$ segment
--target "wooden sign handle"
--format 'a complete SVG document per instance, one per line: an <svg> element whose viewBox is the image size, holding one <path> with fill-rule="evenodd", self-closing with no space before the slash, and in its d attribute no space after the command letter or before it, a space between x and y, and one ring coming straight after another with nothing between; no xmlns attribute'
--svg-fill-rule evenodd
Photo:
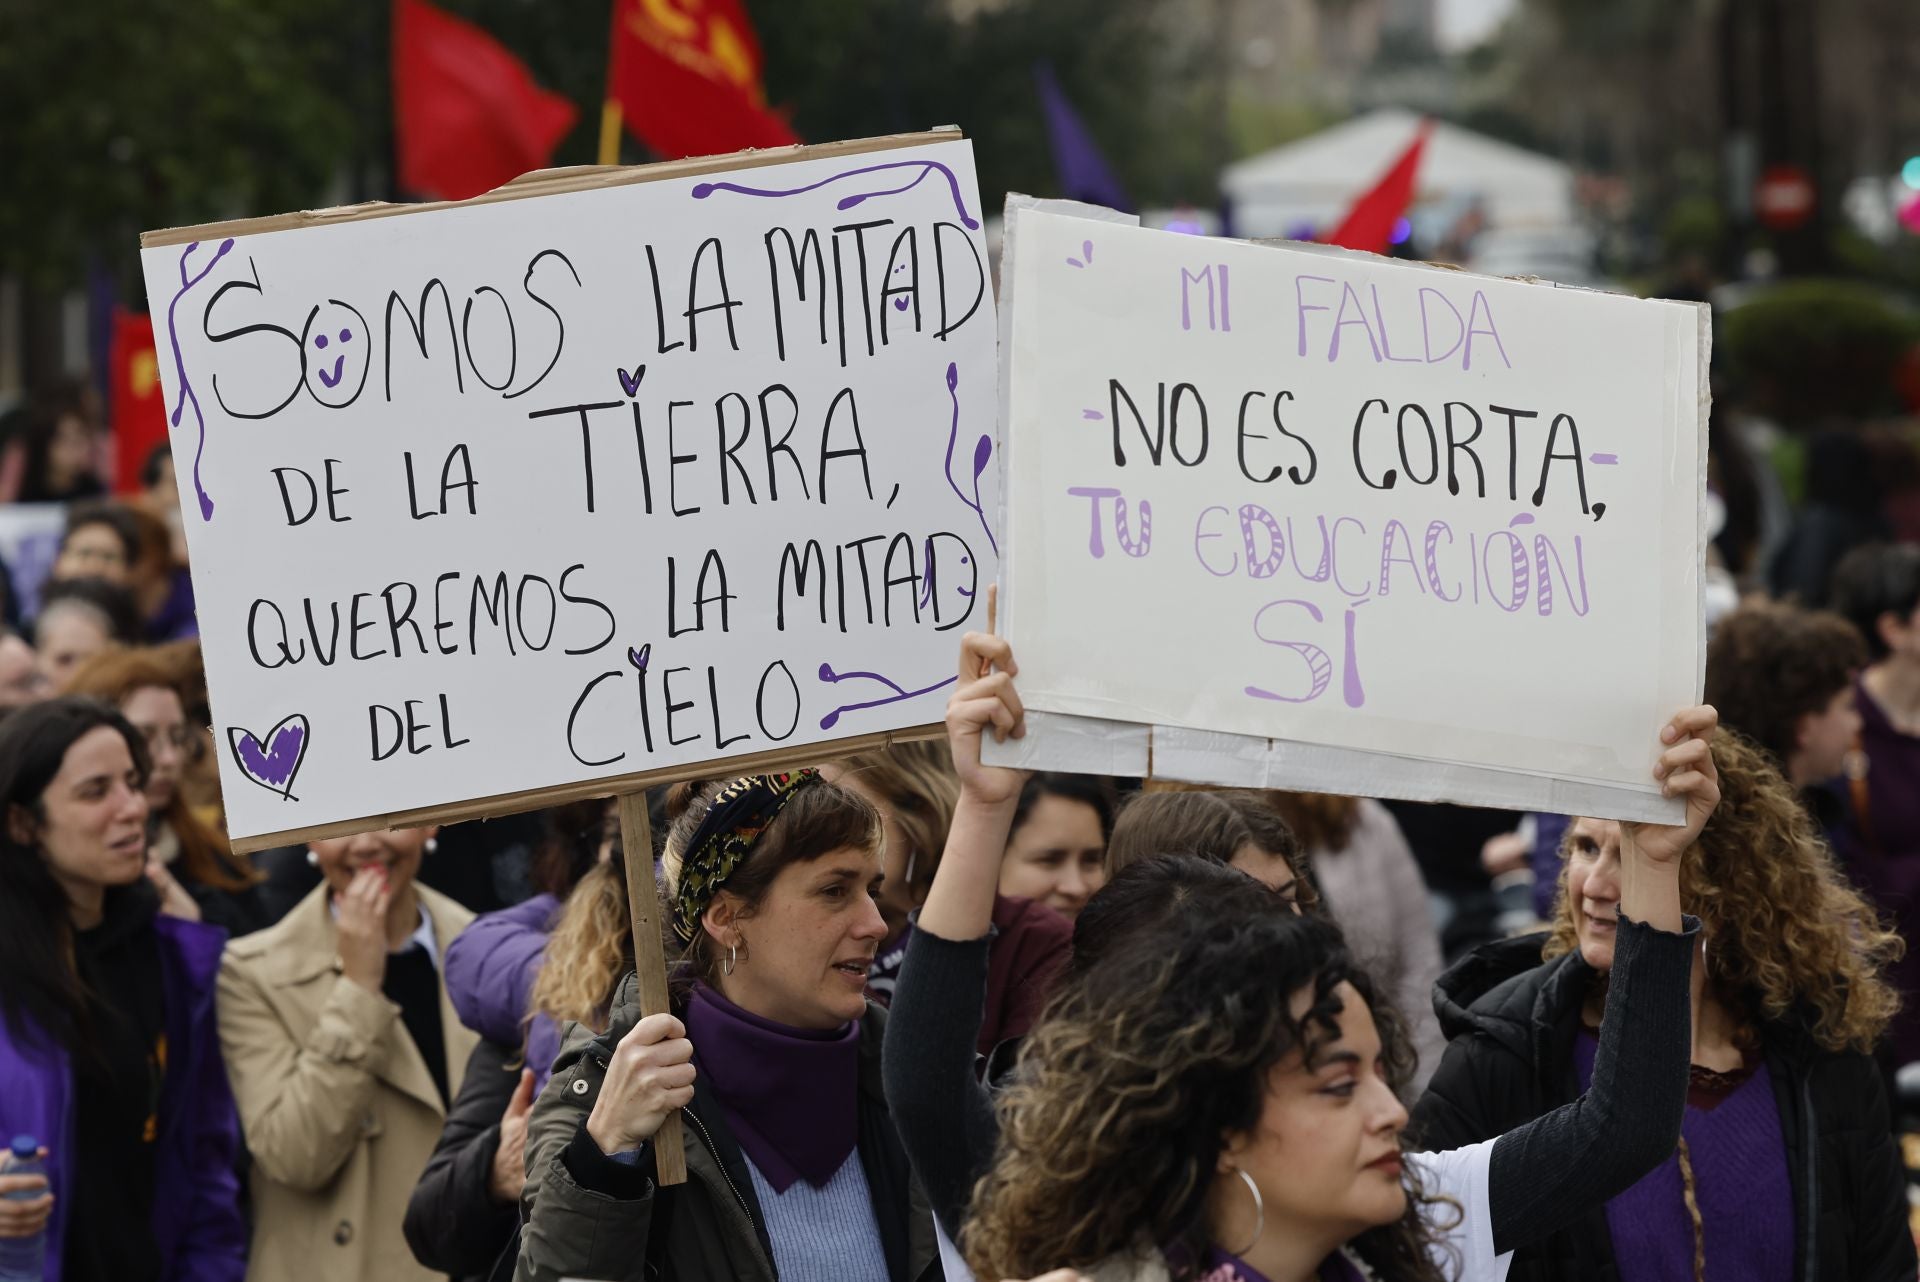
<svg viewBox="0 0 1920 1282"><path fill-rule="evenodd" d="M618 798L624 860L631 912L638 993L642 1016L670 1012L663 927L655 881L650 818L644 791L621 794ZM682 1125L678 1112L668 1116L652 1140L658 1185L665 1186L683 1184L686 1180Z"/></svg>

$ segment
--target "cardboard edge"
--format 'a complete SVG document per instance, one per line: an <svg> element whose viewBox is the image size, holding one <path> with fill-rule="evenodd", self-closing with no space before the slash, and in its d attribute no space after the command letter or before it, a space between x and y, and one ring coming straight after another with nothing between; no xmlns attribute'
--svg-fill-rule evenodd
<svg viewBox="0 0 1920 1282"><path fill-rule="evenodd" d="M692 158L634 166L574 166L530 172L486 193L465 200L416 203L369 202L318 210L308 210L147 231L139 236L142 250L200 241L433 212L718 172L762 167L963 140L966 135L956 126L943 126L929 131L768 149L750 149L724 155Z"/></svg>
<svg viewBox="0 0 1920 1282"><path fill-rule="evenodd" d="M683 764L447 804L345 819L309 826L233 838L229 844L237 856L271 848L388 829L494 818L582 800L622 795L686 779L754 774L796 768L904 743L946 738L944 723L881 732L784 749Z"/></svg>
<svg viewBox="0 0 1920 1282"><path fill-rule="evenodd" d="M1425 802L1447 800L1521 812L1537 811L1663 823L1681 822L1685 804L1650 789L1285 740L1067 714L1028 711L1029 735L1004 744L982 741L982 762L1025 769L1132 775L1231 788L1277 788Z"/></svg>
<svg viewBox="0 0 1920 1282"><path fill-rule="evenodd" d="M1708 473L1710 419L1713 397L1710 365L1712 349L1712 306L1704 301L1687 304L1696 310L1697 338L1695 385L1697 424L1696 478L1698 486L1696 540L1699 556L1695 569L1696 593L1695 635L1697 644L1697 657L1693 690L1695 704L1703 701L1707 643L1707 629L1705 611L1706 577L1706 554L1710 542L1707 529L1706 484Z"/></svg>

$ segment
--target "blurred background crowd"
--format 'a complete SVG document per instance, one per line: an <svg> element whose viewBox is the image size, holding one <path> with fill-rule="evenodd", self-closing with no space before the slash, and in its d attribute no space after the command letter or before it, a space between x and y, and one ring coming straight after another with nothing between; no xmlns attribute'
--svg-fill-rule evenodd
<svg viewBox="0 0 1920 1282"><path fill-rule="evenodd" d="M1712 304L1708 702L1773 756L1851 876L1912 945L1920 941L1920 93L1920 7L1907 0L813 0L789 4L650 0L608 6L504 0L211 0L113 8L37 1L0 12L0 713L76 692L110 701L147 741L150 876L167 912L220 925L236 940L277 925L349 856L316 846L237 857L227 849L186 544L137 255L140 230L361 200L463 197L537 165L649 160L796 139L823 141L958 123L973 141L987 209L1010 190L1099 201L1196 235L1329 240L1486 271ZM1551 917L1564 817L1273 793L1227 824L1285 818L1325 902L1412 1017L1427 1073L1441 1046L1427 997L1447 961ZM447 827L418 841L419 881L467 914L520 911L543 943L561 896L618 845L612 814L598 804ZM1104 878L1114 817L1140 782L1043 778L1016 822L1000 889L1033 904L1035 939L1052 941ZM906 911L931 878L955 788L938 752L912 751L853 772L924 859L901 878L871 991L889 993ZM701 47L735 114L698 115L621 79L622 44L625 11ZM1907 1005L1881 1055L1916 1172L1920 1148L1920 1073L1920 954L1895 969ZM539 121L532 137L487 150L439 146L423 120L491 120L504 110ZM434 68L445 57L505 57L504 99L466 100Z"/></svg>

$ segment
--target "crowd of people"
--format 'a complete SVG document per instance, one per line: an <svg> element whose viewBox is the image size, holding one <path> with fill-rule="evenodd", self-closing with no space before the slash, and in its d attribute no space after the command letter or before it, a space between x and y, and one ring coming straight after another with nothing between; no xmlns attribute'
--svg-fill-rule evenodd
<svg viewBox="0 0 1920 1282"><path fill-rule="evenodd" d="M47 1282L333 1279L1031 1279L1245 1282L1375 1279L1868 1280L1919 1275L1903 1151L1919 1069L1920 799L1920 544L1880 539L1822 554L1819 600L1740 590L1714 607L1704 703L1647 728L1661 790L1688 803L1675 826L1011 770L982 765L981 742L1025 733L1015 654L991 629L964 638L943 742L903 744L775 774L685 782L659 792L655 875L630 886L616 805L594 800L495 821L367 833L240 857L226 843L188 570L164 450L128 500L89 482L87 439L52 409L0 477L16 496L71 504L47 582L7 587L0 691L0 1137L33 1136L46 1174L0 1174L0 1242L43 1241ZM669 1011L642 1011L631 895L658 898L671 962ZM686 1182L662 1182L655 1147L671 1122L684 1149ZM1804 582L1807 539L1784 552Z"/></svg>

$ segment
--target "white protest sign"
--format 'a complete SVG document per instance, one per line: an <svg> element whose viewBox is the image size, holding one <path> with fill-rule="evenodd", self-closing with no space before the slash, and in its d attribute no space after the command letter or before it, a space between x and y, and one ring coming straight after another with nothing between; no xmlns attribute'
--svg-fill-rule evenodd
<svg viewBox="0 0 1920 1282"><path fill-rule="evenodd" d="M1313 249L1195 238L1077 214L1073 207L1014 199L1008 210L1002 303L1006 507L1002 610L1033 731L994 757L1029 765L1128 771L1196 780L1667 819L1678 813L1650 777L1664 720L1700 697L1703 645L1700 587L1708 331L1705 310Z"/></svg>
<svg viewBox="0 0 1920 1282"><path fill-rule="evenodd" d="M995 574L995 319L970 145L951 132L624 170L549 175L461 205L337 212L146 236L143 258L188 532L230 828L241 850L300 835L543 804L713 764L807 760L809 745L863 743L940 720L957 641Z"/></svg>

